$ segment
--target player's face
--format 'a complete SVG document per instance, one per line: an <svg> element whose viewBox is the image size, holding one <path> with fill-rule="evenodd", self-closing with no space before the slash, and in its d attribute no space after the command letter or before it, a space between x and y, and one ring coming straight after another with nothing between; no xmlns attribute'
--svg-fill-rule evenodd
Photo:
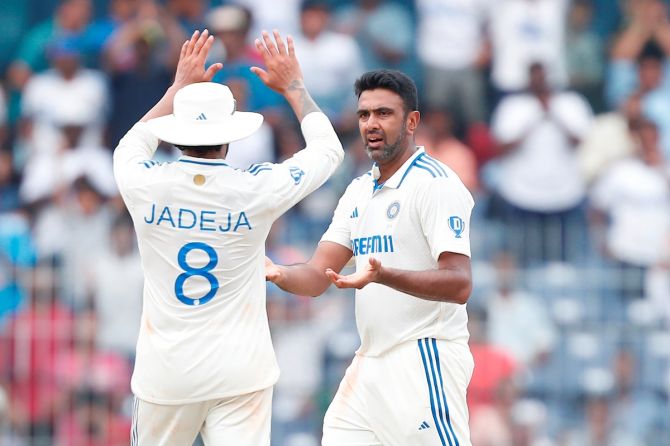
<svg viewBox="0 0 670 446"><path fill-rule="evenodd" d="M402 98L390 90L380 89L362 91L359 98L357 111L359 128L368 156L378 164L382 165L397 158L408 146L410 140L408 136L408 122L407 115L404 110Z"/></svg>

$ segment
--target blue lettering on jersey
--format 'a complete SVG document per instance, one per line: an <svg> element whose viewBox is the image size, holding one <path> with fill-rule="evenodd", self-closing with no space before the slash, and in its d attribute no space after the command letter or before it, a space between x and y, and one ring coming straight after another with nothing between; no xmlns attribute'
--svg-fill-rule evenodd
<svg viewBox="0 0 670 446"><path fill-rule="evenodd" d="M354 256L363 255L367 255L377 253L381 253L394 252L393 239L391 235L371 235L373 236L361 237L352 239L352 250Z"/></svg>
<svg viewBox="0 0 670 446"><path fill-rule="evenodd" d="M144 217L144 222L151 225L164 226L170 226L176 229L196 229L211 232L215 231L224 232L236 232L240 229L245 227L249 230L252 230L252 226L244 210L238 213L226 212L218 212L210 210L200 210L198 211L186 208L179 208L173 211L169 206L162 206L158 215L156 204L152 204L150 213ZM176 225L172 215L177 215L177 223Z"/></svg>

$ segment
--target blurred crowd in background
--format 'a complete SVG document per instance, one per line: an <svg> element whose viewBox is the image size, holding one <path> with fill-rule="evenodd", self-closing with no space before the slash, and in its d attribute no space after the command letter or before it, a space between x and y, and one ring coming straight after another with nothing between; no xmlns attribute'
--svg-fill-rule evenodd
<svg viewBox="0 0 670 446"><path fill-rule="evenodd" d="M281 97L268 90L248 69L261 62L252 42L266 28L293 35L308 90L334 123L348 154L334 178L276 223L267 245L268 256L281 263L305 261L327 225L340 194L351 179L371 168L357 131L353 82L365 70L386 67L407 72L419 85L422 118L416 142L456 171L477 200L471 230L474 291L468 306L475 371L468 391L473 446L623 446L670 445L670 3L659 0L211 0L3 0L0 10L0 445L128 445L132 397L129 385L142 305L142 274L132 226L112 177L111 154L120 137L159 99L170 84L182 42L196 29L208 28L217 38L210 59L225 65L215 80L231 87L239 109L264 113L262 130L230 147L228 163L243 170L252 163L285 159L304 146L297 123ZM273 445L317 446L323 413L358 343L353 316L353 293L332 289L318 299L289 295L268 286L268 312L282 375L274 393ZM180 156L176 149L162 145L154 158L166 162Z"/></svg>

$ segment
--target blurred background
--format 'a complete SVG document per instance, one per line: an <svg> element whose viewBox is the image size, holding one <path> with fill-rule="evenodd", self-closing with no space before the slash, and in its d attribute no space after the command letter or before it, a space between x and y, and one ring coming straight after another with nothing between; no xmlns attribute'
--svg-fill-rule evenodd
<svg viewBox="0 0 670 446"><path fill-rule="evenodd" d="M251 43L263 28L293 35L308 89L336 126L348 153L336 176L276 223L267 244L268 255L281 264L303 261L311 254L349 180L371 168L357 133L353 80L365 70L383 67L399 69L413 77L419 86L422 120L416 142L456 171L477 200L471 230L474 289L468 308L475 369L468 394L474 446L591 446L670 445L670 2L659 0L338 0L322 1L280 0L2 0L0 10L0 445L128 445L132 397L129 388L141 310L143 280L133 230L112 177L111 154L120 137L159 99L170 84L181 44L194 30L206 27L218 37L210 59L226 64L215 80L231 87L240 110L261 111L267 119L258 134L230 146L229 163L240 168L262 161L282 161L304 146L296 121L281 97L268 90L247 68L261 62ZM359 342L353 319L353 293L332 289L316 300L288 294L268 286L268 313L282 375L276 387L273 414L273 446L311 446L319 444L322 416ZM171 147L161 147L154 158L164 162L180 156Z"/></svg>

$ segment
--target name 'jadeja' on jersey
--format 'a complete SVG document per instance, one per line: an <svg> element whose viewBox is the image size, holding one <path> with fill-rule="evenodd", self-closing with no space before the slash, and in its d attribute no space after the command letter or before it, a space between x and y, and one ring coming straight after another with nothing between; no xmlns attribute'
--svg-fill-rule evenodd
<svg viewBox="0 0 670 446"><path fill-rule="evenodd" d="M164 226L168 226L177 229L192 229L204 231L232 232L237 232L242 229L252 230L252 226L244 211L238 212L220 212L208 210L195 210L181 207L177 208L168 206L158 206L154 203L152 203L150 212L144 218L144 222L151 225Z"/></svg>

